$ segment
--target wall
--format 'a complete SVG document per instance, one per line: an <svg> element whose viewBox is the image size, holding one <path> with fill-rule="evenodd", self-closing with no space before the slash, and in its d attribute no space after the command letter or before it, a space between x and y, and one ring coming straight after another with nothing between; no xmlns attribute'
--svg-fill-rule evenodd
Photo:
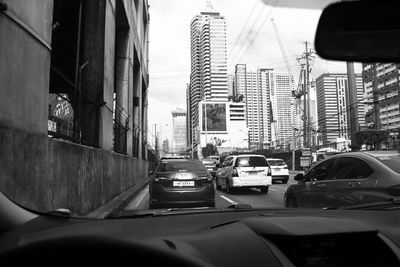
<svg viewBox="0 0 400 267"><path fill-rule="evenodd" d="M8 10L0 14L0 110L0 125L4 125L37 133L47 133L47 123L50 58L50 51L52 16L53 1L49 0L17 1L7 0L1 2L8 5Z"/></svg>
<svg viewBox="0 0 400 267"><path fill-rule="evenodd" d="M109 201L114 197L145 178L147 174L147 161L102 150L48 138L46 135L29 133L13 129L0 128L0 191L5 193L9 197L25 207L42 211L48 211L60 208L69 208L74 214L81 215L86 214Z"/></svg>

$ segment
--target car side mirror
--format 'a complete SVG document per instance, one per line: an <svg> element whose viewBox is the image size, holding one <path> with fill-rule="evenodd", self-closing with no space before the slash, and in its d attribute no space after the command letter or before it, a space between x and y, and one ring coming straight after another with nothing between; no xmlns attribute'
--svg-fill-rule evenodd
<svg viewBox="0 0 400 267"><path fill-rule="evenodd" d="M304 182L305 181L304 176L304 174L302 173L300 173L296 175L295 174L294 179L295 181Z"/></svg>
<svg viewBox="0 0 400 267"><path fill-rule="evenodd" d="M153 175L154 173L154 171L150 171L149 170L148 175Z"/></svg>

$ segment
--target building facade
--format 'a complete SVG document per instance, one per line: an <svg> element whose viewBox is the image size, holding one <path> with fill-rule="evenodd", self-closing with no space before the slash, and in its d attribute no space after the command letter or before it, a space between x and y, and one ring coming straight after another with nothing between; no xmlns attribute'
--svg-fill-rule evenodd
<svg viewBox="0 0 400 267"><path fill-rule="evenodd" d="M0 141L0 146L13 162L5 162L0 171L1 180L0 190L16 201L24 203L32 209L46 211L64 207L73 207L72 214L86 214L140 181L147 175L148 162L147 131L148 49L149 8L147 0L111 1L102 0L72 1L54 0L32 1L19 1L5 0L6 8L0 11L0 89L0 130L3 137ZM105 192L102 188L105 183L109 184ZM18 99L18 105L9 99ZM28 166L24 172L19 166ZM32 187L36 190L33 196ZM24 158L16 156L24 154Z"/></svg>
<svg viewBox="0 0 400 267"><path fill-rule="evenodd" d="M228 101L228 85L227 62L226 33L226 22L224 17L218 12L213 9L210 3L208 3L207 10L197 15L192 19L190 27L191 49L191 67L190 82L187 95L190 100L187 104L187 108L189 116L190 122L188 129L190 137L190 141L191 147L197 150L198 142L196 142L199 131L199 111L198 109L200 101L216 101L214 102Z"/></svg>
<svg viewBox="0 0 400 267"><path fill-rule="evenodd" d="M397 64L380 64L363 64L363 83L365 91L364 98L365 96L366 125L373 129L388 130L392 132L391 135L395 135L395 132L400 129L400 113L399 109L400 105L400 71Z"/></svg>
<svg viewBox="0 0 400 267"><path fill-rule="evenodd" d="M171 145L171 152L174 153L178 153L186 151L187 147L187 138L186 134L187 130L187 114L185 110L178 109L173 111L172 110L173 131L173 135Z"/></svg>
<svg viewBox="0 0 400 267"><path fill-rule="evenodd" d="M323 74L316 79L317 107L318 112L317 112L319 128L322 138L322 142L324 145L337 142L338 138L341 139L349 140L350 136L350 124L349 115L350 105L357 105L358 113L358 122L360 127L365 127L364 95L364 89L361 75L356 73L357 103L349 103L348 90L348 83L347 74Z"/></svg>

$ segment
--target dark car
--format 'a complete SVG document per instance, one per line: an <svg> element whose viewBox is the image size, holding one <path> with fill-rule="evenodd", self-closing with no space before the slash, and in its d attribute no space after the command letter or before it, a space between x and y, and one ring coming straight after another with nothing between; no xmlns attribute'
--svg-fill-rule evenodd
<svg viewBox="0 0 400 267"><path fill-rule="evenodd" d="M216 172L218 168L217 160L213 159L206 158L202 160L202 162L203 164L212 176L214 178L216 174Z"/></svg>
<svg viewBox="0 0 400 267"><path fill-rule="evenodd" d="M159 163L154 173L151 173L151 178L149 188L150 199L149 204L150 208L159 208L190 207L215 207L215 192L213 180L211 175L204 166L201 161L188 159L162 159Z"/></svg>
<svg viewBox="0 0 400 267"><path fill-rule="evenodd" d="M400 186L400 153L397 151L370 151L366 152L354 152L335 155L318 162L304 174L301 173L295 176L295 180L299 183L289 186L285 194L284 203L286 207L308 207L313 208L336 207L363 204L387 200L399 196Z"/></svg>

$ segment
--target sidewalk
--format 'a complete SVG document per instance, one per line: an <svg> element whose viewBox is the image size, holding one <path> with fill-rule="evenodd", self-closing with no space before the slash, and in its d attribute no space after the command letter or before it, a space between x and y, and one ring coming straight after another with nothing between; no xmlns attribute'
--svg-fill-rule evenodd
<svg viewBox="0 0 400 267"><path fill-rule="evenodd" d="M119 195L115 197L110 201L101 206L95 210L86 215L88 217L92 218L103 219L106 217L119 210L123 207L130 203L137 195L141 190L147 186L150 180L147 178L123 192Z"/></svg>

